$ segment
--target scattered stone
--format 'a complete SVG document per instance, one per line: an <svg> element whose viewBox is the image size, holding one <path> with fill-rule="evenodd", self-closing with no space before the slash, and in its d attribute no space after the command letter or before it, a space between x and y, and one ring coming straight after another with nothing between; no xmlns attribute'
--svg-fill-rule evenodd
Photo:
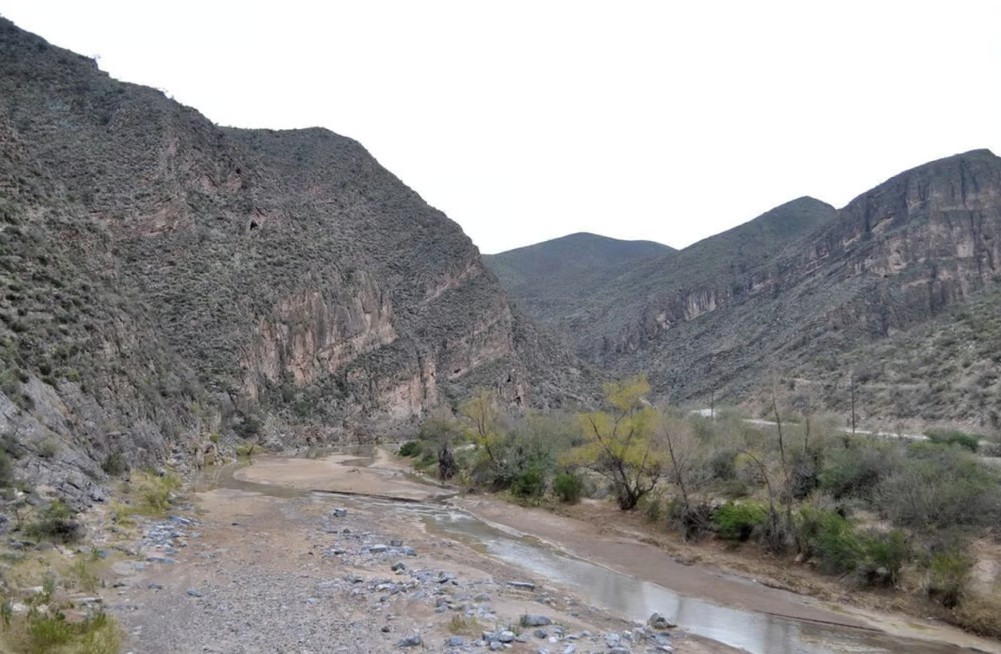
<svg viewBox="0 0 1001 654"><path fill-rule="evenodd" d="M459 636L453 636L448 638L445 642L445 646L452 647L465 647L465 642L463 638Z"/></svg>
<svg viewBox="0 0 1001 654"><path fill-rule="evenodd" d="M391 570L395 572L401 572L406 570L406 566L401 562L398 562L391 566Z"/></svg>
<svg viewBox="0 0 1001 654"><path fill-rule="evenodd" d="M347 517L347 509L343 508L335 508L332 513L333 517L338 518Z"/></svg>
<svg viewBox="0 0 1001 654"><path fill-rule="evenodd" d="M407 546L400 548L403 555L410 556L417 556L417 551L412 547Z"/></svg>
<svg viewBox="0 0 1001 654"><path fill-rule="evenodd" d="M537 638L545 640L549 637L548 631L543 629L536 629L533 634Z"/></svg>
<svg viewBox="0 0 1001 654"><path fill-rule="evenodd" d="M572 654L576 651L576 647L573 643L569 643L562 651L561 654Z"/></svg>
<svg viewBox="0 0 1001 654"><path fill-rule="evenodd" d="M394 538L390 540L390 546L393 547L402 547L403 543L402 539Z"/></svg>
<svg viewBox="0 0 1001 654"><path fill-rule="evenodd" d="M391 629L390 625L383 625L380 630L384 633L388 633L392 630Z"/></svg>
<svg viewBox="0 0 1001 654"><path fill-rule="evenodd" d="M533 590L537 587L534 583L525 581L510 581L507 585L511 587L521 589Z"/></svg>
<svg viewBox="0 0 1001 654"><path fill-rule="evenodd" d="M512 631L508 630L503 630L497 634L497 640L503 643L509 643L515 640L515 635Z"/></svg>
<svg viewBox="0 0 1001 654"><path fill-rule="evenodd" d="M423 642L420 635L415 635L400 640L397 644L399 648L417 647L421 646Z"/></svg>
<svg viewBox="0 0 1001 654"><path fill-rule="evenodd" d="M196 589L188 589L187 592L188 595L195 598L199 598L203 597L203 594Z"/></svg>
<svg viewBox="0 0 1001 654"><path fill-rule="evenodd" d="M160 584L156 583L152 583L148 584L147 589L157 591L165 589L163 588L165 587ZM189 595L190 593L192 591L189 591Z"/></svg>
<svg viewBox="0 0 1001 654"><path fill-rule="evenodd" d="M527 627L538 627L551 625L552 621L549 617L536 614L526 614L521 617L521 625Z"/></svg>
<svg viewBox="0 0 1001 654"><path fill-rule="evenodd" d="M668 621L665 617L655 611L646 622L652 629L663 630L675 628L677 625Z"/></svg>
<svg viewBox="0 0 1001 654"><path fill-rule="evenodd" d="M377 544L369 547L369 552L374 553L382 553L388 551L389 547L384 544Z"/></svg>

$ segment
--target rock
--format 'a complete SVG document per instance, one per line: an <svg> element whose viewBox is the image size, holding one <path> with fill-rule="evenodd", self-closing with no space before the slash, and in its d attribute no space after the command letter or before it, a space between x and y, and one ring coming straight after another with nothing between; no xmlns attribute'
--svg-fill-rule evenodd
<svg viewBox="0 0 1001 654"><path fill-rule="evenodd" d="M463 638L459 636L452 636L445 640L445 646L452 647L461 647L465 646L465 642Z"/></svg>
<svg viewBox="0 0 1001 654"><path fill-rule="evenodd" d="M188 589L187 592L188 595L195 598L199 598L203 597L203 594L196 589Z"/></svg>
<svg viewBox="0 0 1001 654"><path fill-rule="evenodd" d="M389 543L391 547L402 547L403 543L402 539L394 538L392 540L391 538L390 543Z"/></svg>
<svg viewBox="0 0 1001 654"><path fill-rule="evenodd" d="M549 635L547 631L543 629L536 629L533 633L534 636L538 638L543 640L547 639Z"/></svg>
<svg viewBox="0 0 1001 654"><path fill-rule="evenodd" d="M401 572L406 570L406 566L401 562L397 562L391 566L391 570L395 572Z"/></svg>
<svg viewBox="0 0 1001 654"><path fill-rule="evenodd" d="M163 590L164 588L165 587L160 584L156 583L152 583L148 584L147 589L156 591L160 590Z"/></svg>
<svg viewBox="0 0 1001 654"><path fill-rule="evenodd" d="M625 647L619 646L609 648L609 654L631 654L631 650Z"/></svg>
<svg viewBox="0 0 1001 654"><path fill-rule="evenodd" d="M515 635L512 631L508 630L503 630L497 634L497 640L503 643L509 643L515 640Z"/></svg>
<svg viewBox="0 0 1001 654"><path fill-rule="evenodd" d="M370 553L382 553L388 551L389 547L384 544L377 544L371 546L368 548Z"/></svg>
<svg viewBox="0 0 1001 654"><path fill-rule="evenodd" d="M549 617L536 614L526 614L521 617L521 625L527 627L538 627L551 625L552 621Z"/></svg>
<svg viewBox="0 0 1001 654"><path fill-rule="evenodd" d="M537 587L534 583L525 581L511 581L506 584L511 587L521 589L533 590Z"/></svg>
<svg viewBox="0 0 1001 654"><path fill-rule="evenodd" d="M656 612L649 617L647 623L652 629L662 630L675 628L677 625L669 621L663 616Z"/></svg>
<svg viewBox="0 0 1001 654"><path fill-rule="evenodd" d="M383 625L380 630L384 633L388 633L392 630L391 629L390 625Z"/></svg>
<svg viewBox="0 0 1001 654"><path fill-rule="evenodd" d="M341 518L347 516L347 510L344 508L335 508L333 511L332 516L336 518Z"/></svg>
<svg viewBox="0 0 1001 654"><path fill-rule="evenodd" d="M500 650L503 646L499 641L495 640L489 643L489 649L492 651L496 651Z"/></svg>
<svg viewBox="0 0 1001 654"><path fill-rule="evenodd" d="M400 549L402 553L407 556L417 556L416 550L412 547L407 546Z"/></svg>
<svg viewBox="0 0 1001 654"><path fill-rule="evenodd" d="M561 654L572 654L576 651L576 647L573 643L570 643L562 650Z"/></svg>
<svg viewBox="0 0 1001 654"><path fill-rule="evenodd" d="M396 645L401 648L416 647L421 646L423 642L420 635L415 635L400 640Z"/></svg>

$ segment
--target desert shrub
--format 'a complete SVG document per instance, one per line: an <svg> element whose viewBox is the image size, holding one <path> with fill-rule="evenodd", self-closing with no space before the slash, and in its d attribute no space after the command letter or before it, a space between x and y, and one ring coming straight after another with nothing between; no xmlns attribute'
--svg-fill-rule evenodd
<svg viewBox="0 0 1001 654"><path fill-rule="evenodd" d="M41 511L36 520L27 526L27 534L33 538L48 540L65 543L69 543L79 539L82 534L82 526L74 520L73 512L63 499L56 499L51 502Z"/></svg>
<svg viewBox="0 0 1001 654"><path fill-rule="evenodd" d="M828 574L844 574L856 570L863 555L863 547L855 535L851 524L846 518L834 511L804 507L800 513L798 524L798 538L801 548L808 557L816 561L820 570Z"/></svg>
<svg viewBox="0 0 1001 654"><path fill-rule="evenodd" d="M714 509L712 520L717 536L723 539L742 542L748 540L756 530L760 530L768 521L768 509L760 504L748 502L737 503L728 502Z"/></svg>
<svg viewBox="0 0 1001 654"><path fill-rule="evenodd" d="M792 455L787 484L787 492L795 499L800 500L804 499L819 486L819 455L814 452L805 452L797 451Z"/></svg>
<svg viewBox="0 0 1001 654"><path fill-rule="evenodd" d="M960 602L972 565L971 558L958 548L954 547L950 547L937 550L931 553L926 562L927 571L926 575L925 588L927 594L947 608L955 608Z"/></svg>
<svg viewBox="0 0 1001 654"><path fill-rule="evenodd" d="M175 493L181 488L181 481L176 475L168 473L161 475L145 472L141 472L133 475L132 483L138 500L138 512L146 515L157 516L162 516L170 509L175 498Z"/></svg>
<svg viewBox="0 0 1001 654"><path fill-rule="evenodd" d="M545 477L543 471L540 467L532 465L520 472L514 477L511 483L511 491L514 496L524 498L535 497L539 497L545 493Z"/></svg>
<svg viewBox="0 0 1001 654"><path fill-rule="evenodd" d="M560 500L565 503L577 503L583 495L584 487L583 480L577 475L571 472L564 472L556 475L553 481L553 491Z"/></svg>
<svg viewBox="0 0 1001 654"><path fill-rule="evenodd" d="M676 499L674 499L667 503L666 511L668 524L682 531L686 539L698 538L712 531L714 526L713 521L713 507L706 503L691 504L686 507L684 503Z"/></svg>
<svg viewBox="0 0 1001 654"><path fill-rule="evenodd" d="M914 451L913 456L905 460L899 469L881 481L875 492L877 503L884 515L898 525L923 530L946 529L957 527L989 526L1001 519L1001 489L995 474L980 464L973 455L959 449L923 448Z"/></svg>
<svg viewBox="0 0 1001 654"><path fill-rule="evenodd" d="M959 625L966 629L982 636L994 638L1001 638L1001 596L996 593L991 595L965 597L954 612L954 618Z"/></svg>
<svg viewBox="0 0 1001 654"><path fill-rule="evenodd" d="M120 476L128 471L128 464L121 450L113 450L107 454L101 464L102 470L110 476Z"/></svg>
<svg viewBox="0 0 1001 654"><path fill-rule="evenodd" d="M911 555L911 548L905 533L898 529L887 532L871 531L861 536L864 558L862 569L869 584L893 585L899 580L900 571Z"/></svg>
<svg viewBox="0 0 1001 654"><path fill-rule="evenodd" d="M411 440L413 441L408 441L402 444L399 450L399 455L405 457L416 457L422 453L420 442Z"/></svg>
<svg viewBox="0 0 1001 654"><path fill-rule="evenodd" d="M886 473L895 467L894 457L887 450L866 445L854 445L854 446L830 452L818 477L819 487L828 492L836 499L842 499L848 497L868 497Z"/></svg>
<svg viewBox="0 0 1001 654"><path fill-rule="evenodd" d="M975 453L978 451L980 438L978 436L966 433L959 430L929 430L924 433L931 442L939 444L950 445L956 445Z"/></svg>
<svg viewBox="0 0 1001 654"><path fill-rule="evenodd" d="M9 455L4 451L0 449L0 488L6 488L10 487L14 484L15 478Z"/></svg>

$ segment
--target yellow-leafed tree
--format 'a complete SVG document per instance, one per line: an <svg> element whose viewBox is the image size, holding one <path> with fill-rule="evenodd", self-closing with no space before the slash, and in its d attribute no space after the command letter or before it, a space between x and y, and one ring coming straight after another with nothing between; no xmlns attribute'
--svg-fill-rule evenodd
<svg viewBox="0 0 1001 654"><path fill-rule="evenodd" d="M600 474L609 480L616 495L619 507L623 510L633 509L642 497L652 490L663 473L668 457L659 442L657 429L659 414L645 399L651 388L645 377L641 376L604 385L609 410L584 413L579 416L579 423L585 442L569 452L563 460L563 464L584 466Z"/></svg>

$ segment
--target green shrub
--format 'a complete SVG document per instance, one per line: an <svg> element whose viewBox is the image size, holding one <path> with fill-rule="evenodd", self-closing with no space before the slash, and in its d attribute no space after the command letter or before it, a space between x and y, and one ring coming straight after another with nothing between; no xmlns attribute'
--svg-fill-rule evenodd
<svg viewBox="0 0 1001 654"><path fill-rule="evenodd" d="M413 441L408 441L402 444L399 450L399 455L405 457L416 457L422 453L420 442L411 440Z"/></svg>
<svg viewBox="0 0 1001 654"><path fill-rule="evenodd" d="M867 497L885 475L895 468L895 462L888 451L865 445L856 445L848 448L835 450L829 454L818 478L820 488L829 492L836 500L848 497Z"/></svg>
<svg viewBox="0 0 1001 654"><path fill-rule="evenodd" d="M962 551L953 547L933 551L927 562L927 576L925 586L927 594L947 608L955 608L960 602L972 565L971 559Z"/></svg>
<svg viewBox="0 0 1001 654"><path fill-rule="evenodd" d="M553 491L560 500L565 503L577 503L583 495L584 487L583 480L576 474L569 472L565 472L557 474L553 481Z"/></svg>
<svg viewBox="0 0 1001 654"><path fill-rule="evenodd" d="M828 574L843 574L854 571L858 568L863 557L864 548L856 537L852 526L846 518L834 511L804 507L800 514L798 529L798 539L802 550L817 563L820 570Z"/></svg>
<svg viewBox="0 0 1001 654"><path fill-rule="evenodd" d="M113 450L107 454L101 464L102 470L110 476L120 476L128 471L128 464L121 450Z"/></svg>
<svg viewBox="0 0 1001 654"><path fill-rule="evenodd" d="M924 433L932 443L947 445L956 445L966 449L974 453L978 452L980 438L978 436L966 433L959 430L929 430Z"/></svg>
<svg viewBox="0 0 1001 654"><path fill-rule="evenodd" d="M972 454L956 448L945 449L938 447L933 450L921 449L911 458L906 459L899 469L881 481L875 492L877 504L886 517L898 525L923 530L948 529L955 527L991 526L1001 520L1001 487L994 472L984 467Z"/></svg>
<svg viewBox="0 0 1001 654"><path fill-rule="evenodd" d="M536 466L531 466L515 476L511 483L511 492L517 497L529 498L530 497L539 497L543 495L545 491L545 478L542 470Z"/></svg>
<svg viewBox="0 0 1001 654"><path fill-rule="evenodd" d="M746 502L740 503L728 502L718 507L713 513L712 520L717 536L723 539L742 542L748 540L754 532L766 524L768 517L768 509L761 504Z"/></svg>
<svg viewBox="0 0 1001 654"><path fill-rule="evenodd" d="M33 538L48 540L65 543L69 543L78 539L82 534L82 526L73 519L73 512L63 499L55 499L40 514L37 520L27 526L27 534Z"/></svg>
<svg viewBox="0 0 1001 654"><path fill-rule="evenodd" d="M910 557L911 553L910 545L903 531L897 529L887 532L881 532L871 531L861 537L862 546L864 551L864 561L863 570L866 575L866 581L871 584L893 585L899 580L900 570Z"/></svg>

